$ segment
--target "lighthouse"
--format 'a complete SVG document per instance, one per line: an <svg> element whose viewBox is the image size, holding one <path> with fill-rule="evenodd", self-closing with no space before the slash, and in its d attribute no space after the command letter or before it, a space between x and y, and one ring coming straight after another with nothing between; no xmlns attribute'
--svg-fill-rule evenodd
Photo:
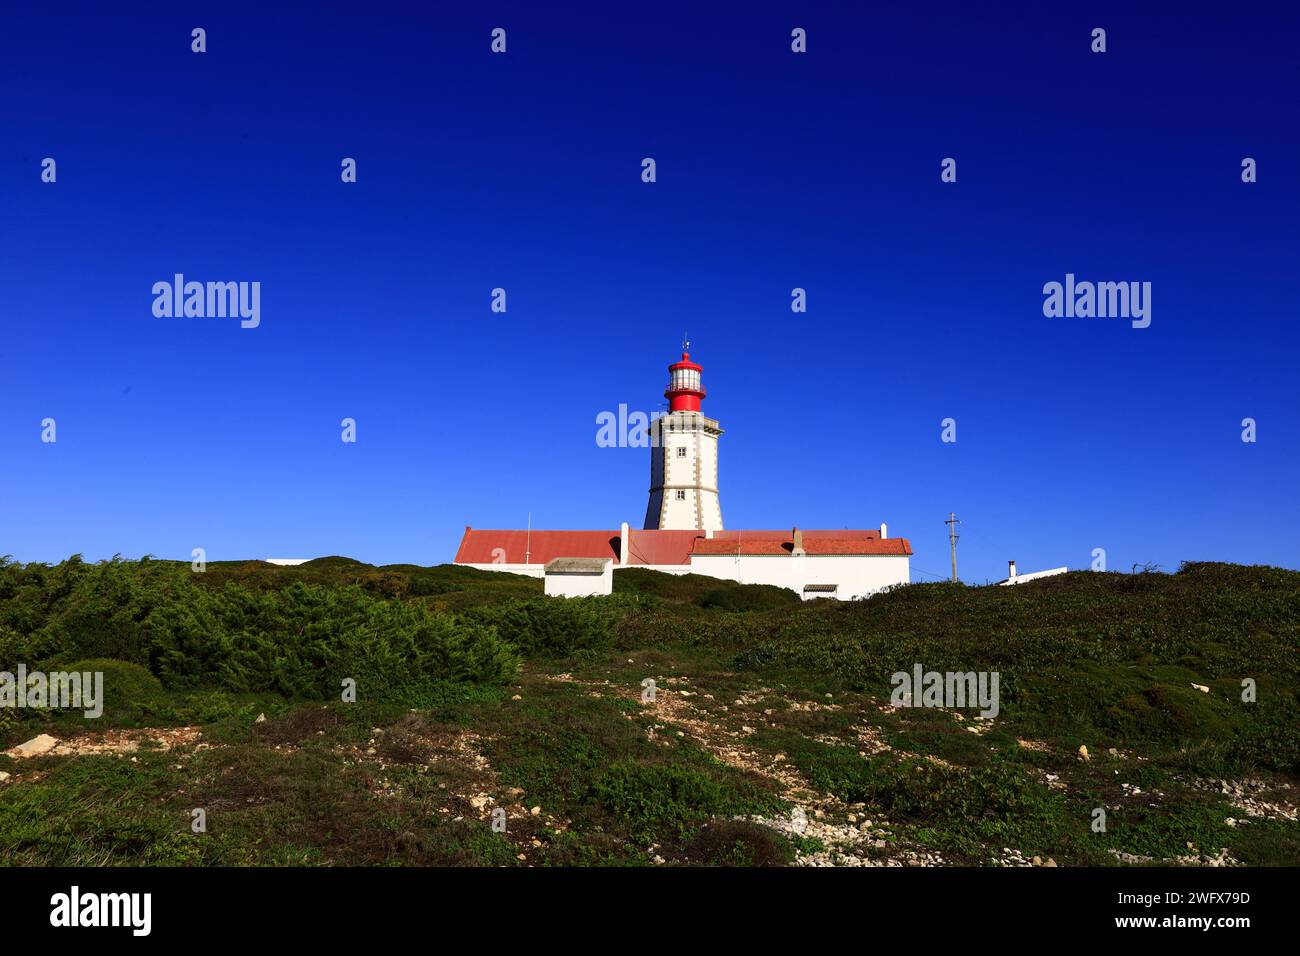
<svg viewBox="0 0 1300 956"><path fill-rule="evenodd" d="M614 591L614 581L626 568L670 574L692 574L739 582L788 588L804 599L860 600L909 582L911 549L908 539L888 537L887 527L819 529L802 528L793 515L778 530L723 530L718 488L718 439L723 433L717 421L703 415L702 367L691 359L688 342L684 342L680 361L669 364L668 410L650 423L651 479L644 529L635 529L627 522L597 530L540 530L529 523L526 528L478 529L466 526L454 562L482 570L521 574L544 579L544 593L558 598L609 594Z"/></svg>
<svg viewBox="0 0 1300 956"><path fill-rule="evenodd" d="M684 342L681 360L668 366L669 382L664 394L669 401L669 410L651 425L651 479L644 528L654 530L684 530L721 531L723 527L718 490L718 439L723 433L717 421L702 414L700 406L706 394L702 382L702 367L690 359L688 342Z"/></svg>

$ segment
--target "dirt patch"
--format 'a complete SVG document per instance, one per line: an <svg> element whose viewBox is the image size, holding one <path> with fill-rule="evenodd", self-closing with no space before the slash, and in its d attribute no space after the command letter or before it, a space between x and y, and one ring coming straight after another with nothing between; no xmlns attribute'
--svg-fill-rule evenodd
<svg viewBox="0 0 1300 956"><path fill-rule="evenodd" d="M84 734L61 740L49 753L55 756L80 756L96 754L133 754L143 750L169 751L178 747L198 746L202 735L201 727L181 727L175 728L120 729L90 734Z"/></svg>

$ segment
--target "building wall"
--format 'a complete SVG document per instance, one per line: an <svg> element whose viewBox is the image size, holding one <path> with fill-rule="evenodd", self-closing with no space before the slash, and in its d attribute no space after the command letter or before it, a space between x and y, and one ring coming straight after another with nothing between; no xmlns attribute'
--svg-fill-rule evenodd
<svg viewBox="0 0 1300 956"><path fill-rule="evenodd" d="M632 565L650 570L673 574L694 573L749 584L768 584L788 588L802 595L805 584L837 584L838 588L835 597L843 601L868 596L890 586L910 583L910 558L906 556L740 555L693 555L689 565ZM545 577L543 565L501 564L465 564L483 570L503 571L541 578ZM616 565L607 570L606 575L629 565ZM548 577L545 592L551 594L551 583ZM600 593L611 593L612 575L608 590Z"/></svg>
<svg viewBox="0 0 1300 956"><path fill-rule="evenodd" d="M801 595L806 584L838 584L836 597L841 600L850 600L868 596L884 588L910 582L910 558L906 556L860 555L696 555L691 557L691 571L698 573L748 584L766 584L790 588Z"/></svg>
<svg viewBox="0 0 1300 956"><path fill-rule="evenodd" d="M1017 577L999 582L1001 586L1013 585L1052 576L1068 573L1068 566L1036 572L1031 572L1017 575Z"/></svg>
<svg viewBox="0 0 1300 956"><path fill-rule="evenodd" d="M679 411L666 414L656 419L652 432L650 495L644 527L650 529L679 530L723 530L718 489L718 439L722 432L717 422L697 412Z"/></svg>
<svg viewBox="0 0 1300 956"><path fill-rule="evenodd" d="M612 562L605 564L604 571L600 574L544 574L544 592L547 596L568 597L581 597L595 595L607 595L612 593Z"/></svg>
<svg viewBox="0 0 1300 956"><path fill-rule="evenodd" d="M458 566L471 567L481 570L494 571L501 571L539 578L545 578L544 565L540 564L525 565L520 564L472 563L466 563ZM684 574L693 573L693 569L689 565L629 565L633 567L670 574ZM611 570L616 571L629 566L625 565L613 565Z"/></svg>

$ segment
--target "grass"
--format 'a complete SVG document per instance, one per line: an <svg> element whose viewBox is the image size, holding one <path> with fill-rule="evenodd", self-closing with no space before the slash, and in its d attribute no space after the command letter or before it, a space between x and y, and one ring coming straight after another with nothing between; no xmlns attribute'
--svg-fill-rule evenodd
<svg viewBox="0 0 1300 956"><path fill-rule="evenodd" d="M20 759L0 754L0 858L10 865L784 865L807 858L913 862L920 855L969 866L1007 863L1009 850L1069 865L1190 862L1224 852L1245 865L1300 864L1300 827L1292 819L1300 789L1300 573L1204 563L1171 574L1069 574L1008 589L916 584L861 603L802 602L783 592L634 569L618 572L613 598L575 601L541 599L537 580L454 567L372 566L333 557L286 569L254 562L211 564L202 576L167 561L0 567L0 670L15 664L103 672L107 704L99 722L65 711L0 710L0 746L46 733L100 750ZM999 671L1001 712L992 722L946 708L890 708L891 675L920 663L928 670ZM255 651L256 669L238 678L187 617L216 607L232 652ZM408 636L348 637L339 665L334 612L344 620L384 620ZM336 665L358 670L359 699L346 704L332 684ZM784 824L798 807L812 820L805 833ZM1222 793L1221 780L1249 783L1247 797ZM207 831L193 832L193 810L205 811ZM646 679L655 680L657 700L641 699ZM1258 698L1243 701L1244 680L1254 681Z"/></svg>

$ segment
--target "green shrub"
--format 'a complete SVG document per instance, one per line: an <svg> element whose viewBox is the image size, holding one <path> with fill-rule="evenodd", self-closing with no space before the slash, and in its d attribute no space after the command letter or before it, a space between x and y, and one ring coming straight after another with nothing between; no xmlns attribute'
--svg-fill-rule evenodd
<svg viewBox="0 0 1300 956"><path fill-rule="evenodd" d="M524 601L514 601L499 605L476 608L463 615L463 620L493 626L501 637L529 656L537 654L563 655L582 650L608 647L613 643L616 625L628 604L627 600L603 598L580 598L560 599L543 597Z"/></svg>
<svg viewBox="0 0 1300 956"><path fill-rule="evenodd" d="M420 604L378 599L356 586L332 588L295 582L282 592L251 593L232 584L183 608L160 608L154 616L153 664L169 686L190 687L209 682L236 692L272 691L290 698L337 699L344 679L356 680L359 694L372 698L425 682L444 681L508 682L518 672L519 656L491 627L463 622Z"/></svg>
<svg viewBox="0 0 1300 956"><path fill-rule="evenodd" d="M767 585L749 585L741 587L719 588L707 592L699 601L702 607L736 612L755 611L765 611L800 603L799 595L787 588Z"/></svg>
<svg viewBox="0 0 1300 956"><path fill-rule="evenodd" d="M627 761L614 764L598 777L592 786L592 795L595 802L616 817L633 838L645 842L685 836L692 827L714 816L730 816L774 811L779 806L775 799L750 787L729 782L726 786L706 770L677 764L648 765Z"/></svg>
<svg viewBox="0 0 1300 956"><path fill-rule="evenodd" d="M382 595L393 572L366 581L371 589L356 583L313 584L299 578L278 579L255 562L237 566L241 573L264 575L253 588L227 574L223 584L178 562L112 560L89 566L76 557L57 566L19 565L0 559L0 666L26 663L29 669L56 669L57 663L79 659L124 661L147 668L169 689L218 688L235 693L272 692L291 698L334 699L340 694L343 678L356 679L360 694L373 697L435 681L507 682L517 674L520 655L489 626L461 621L426 604ZM319 561L311 573L356 576L370 567L341 559ZM266 587L268 575L283 587Z"/></svg>
<svg viewBox="0 0 1300 956"><path fill-rule="evenodd" d="M160 681L144 667L128 662L109 659L89 659L58 665L57 670L84 673L103 673L103 719L111 725L132 724L154 713L164 704L164 693Z"/></svg>
<svg viewBox="0 0 1300 956"><path fill-rule="evenodd" d="M704 824L690 843L687 851L689 860L707 865L741 867L785 866L794 861L795 848L791 841L775 830L757 823L741 820L718 820Z"/></svg>

